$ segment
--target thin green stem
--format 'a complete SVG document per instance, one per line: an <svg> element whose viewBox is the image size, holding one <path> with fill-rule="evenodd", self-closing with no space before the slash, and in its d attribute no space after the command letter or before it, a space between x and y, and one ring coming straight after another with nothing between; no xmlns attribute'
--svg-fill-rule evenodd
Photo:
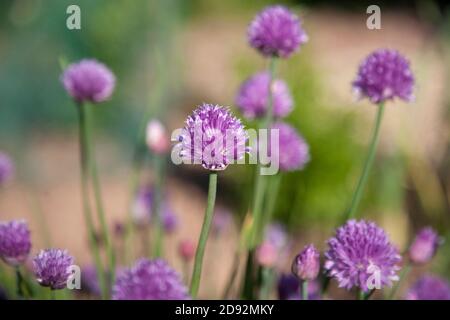
<svg viewBox="0 0 450 320"><path fill-rule="evenodd" d="M98 219L99 219L106 246L106 253L109 261L110 283L114 283L115 277L115 258L110 231L107 224L104 207L103 205L101 188L95 156L95 150L92 135L92 120L91 109L88 105L85 109L86 117L86 125L85 129L86 131L87 153L88 165L90 169L93 186L94 195L97 211ZM108 289L110 286L108 283Z"/></svg>
<svg viewBox="0 0 450 320"><path fill-rule="evenodd" d="M228 297L232 289L236 278L238 273L240 258L239 250L237 250L235 254L232 268L229 279L225 288L223 296L223 300L226 300Z"/></svg>
<svg viewBox="0 0 450 320"><path fill-rule="evenodd" d="M153 205L152 212L156 220L155 227L155 233L153 253L153 257L161 257L163 253L163 229L161 211L162 194L163 184L163 178L164 162L165 158L159 155L155 155L154 164L154 169L156 178L156 182L154 186L155 198L152 205Z"/></svg>
<svg viewBox="0 0 450 320"><path fill-rule="evenodd" d="M16 287L17 297L20 299L24 297L23 284L24 280L20 270L20 267L18 266L15 267L16 281Z"/></svg>
<svg viewBox="0 0 450 320"><path fill-rule="evenodd" d="M217 186L217 172L210 172L209 177L209 187L208 192L207 205L204 219L198 243L197 248L191 282L190 293L193 299L196 297L199 289L202 267L203 258L206 244L213 217L214 212L214 208L216 196Z"/></svg>
<svg viewBox="0 0 450 320"><path fill-rule="evenodd" d="M270 294L273 284L274 272L272 268L268 268L264 267L262 270L262 281L259 298L261 300L267 300Z"/></svg>
<svg viewBox="0 0 450 320"><path fill-rule="evenodd" d="M269 180L269 184L267 188L266 197L266 203L265 208L261 222L259 239L261 239L264 233L266 227L272 219L275 207L281 180L281 175L282 174L278 173L271 177L266 177L271 180Z"/></svg>
<svg viewBox="0 0 450 320"><path fill-rule="evenodd" d="M102 298L106 300L107 294L106 279L104 270L100 255L100 250L96 241L94 224L91 210L89 202L89 182L88 184L89 176L88 153L87 147L86 126L86 121L85 112L83 107L80 103L77 107L79 119L79 137L80 151L81 173L81 187L83 207L83 212L88 232L89 240L89 244L94 260L101 290Z"/></svg>
<svg viewBox="0 0 450 320"><path fill-rule="evenodd" d="M56 297L56 290L50 289L48 290L50 290L50 294L51 300L57 300Z"/></svg>
<svg viewBox="0 0 450 320"><path fill-rule="evenodd" d="M308 281L303 281L302 286L302 299L304 300L308 300L309 296L308 298Z"/></svg>
<svg viewBox="0 0 450 320"><path fill-rule="evenodd" d="M368 151L367 157L364 166L362 173L359 180L354 194L352 200L350 207L346 214L345 219L346 220L354 217L360 203L365 186L367 183L368 178L375 156L377 147L379 140L379 135L384 109L384 103L380 103L378 106L376 119L371 141Z"/></svg>
<svg viewBox="0 0 450 320"><path fill-rule="evenodd" d="M395 284L392 289L388 297L389 300L393 300L396 295L398 291L401 284L407 276L409 273L411 269L411 266L408 262L403 268L400 274L399 279Z"/></svg>
<svg viewBox="0 0 450 320"><path fill-rule="evenodd" d="M358 300L365 300L365 292L361 289L359 289L358 292Z"/></svg>

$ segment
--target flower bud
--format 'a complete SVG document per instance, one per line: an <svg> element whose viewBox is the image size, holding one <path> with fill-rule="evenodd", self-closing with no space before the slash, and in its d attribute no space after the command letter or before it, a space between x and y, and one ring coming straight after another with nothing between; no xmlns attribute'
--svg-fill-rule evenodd
<svg viewBox="0 0 450 320"><path fill-rule="evenodd" d="M187 239L180 241L178 249L180 257L185 261L187 262L192 260L195 254L195 249L196 249L194 244L191 240Z"/></svg>
<svg viewBox="0 0 450 320"><path fill-rule="evenodd" d="M417 234L409 249L409 257L412 262L416 264L424 264L430 261L434 256L441 241L441 240L435 231L431 227L427 227L420 230Z"/></svg>
<svg viewBox="0 0 450 320"><path fill-rule="evenodd" d="M147 145L152 152L156 154L164 154L168 152L170 148L170 142L169 137L165 128L162 123L156 120L152 120L147 124L146 137L146 141Z"/></svg>
<svg viewBox="0 0 450 320"><path fill-rule="evenodd" d="M269 268L273 267L277 261L278 255L278 253L276 247L271 243L267 241L265 241L257 248L256 255L256 259L259 264L264 267Z"/></svg>
<svg viewBox="0 0 450 320"><path fill-rule="evenodd" d="M292 273L301 280L308 281L314 280L318 275L320 268L320 254L315 248L312 244L305 246L302 252L299 253L295 258L292 265Z"/></svg>

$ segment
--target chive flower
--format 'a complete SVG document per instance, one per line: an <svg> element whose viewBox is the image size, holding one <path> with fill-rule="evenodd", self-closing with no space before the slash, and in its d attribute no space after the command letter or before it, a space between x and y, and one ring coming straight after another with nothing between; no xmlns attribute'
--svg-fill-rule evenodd
<svg viewBox="0 0 450 320"><path fill-rule="evenodd" d="M179 142L176 147L179 152L179 156L185 163L194 164L200 164L206 169L212 171L220 171L226 169L228 165L242 159L249 150L246 146L248 135L243 126L240 120L233 116L228 108L217 105L203 103L186 119L185 126L178 137Z"/></svg>
<svg viewBox="0 0 450 320"><path fill-rule="evenodd" d="M71 64L67 67L62 75L61 80L66 91L73 99L79 103L88 102L98 103L109 99L113 92L116 80L114 75L106 65L94 59L85 59Z"/></svg>
<svg viewBox="0 0 450 320"><path fill-rule="evenodd" d="M389 239L384 230L376 225L375 223L363 220L349 220L347 223L337 229L335 236L328 240L328 250L325 254L326 261L324 266L329 276L334 278L338 281L339 287L350 289L354 287L358 287L364 291L368 291L368 280L373 276L378 276L381 287L387 286L391 286L393 281L398 281L397 271L400 269L398 265L401 261L401 257L397 249L390 243Z"/></svg>
<svg viewBox="0 0 450 320"><path fill-rule="evenodd" d="M249 26L247 33L250 46L259 51L263 56L270 57L277 57L286 58L298 50L301 45L308 41L308 37L303 29L299 18L285 7L278 5L267 7L257 14Z"/></svg>
<svg viewBox="0 0 450 320"><path fill-rule="evenodd" d="M0 258L6 263L14 267L23 264L28 258L31 248L30 230L26 222L21 220L12 220L12 221L0 223Z"/></svg>
<svg viewBox="0 0 450 320"><path fill-rule="evenodd" d="M124 270L118 274L112 292L112 298L115 300L183 300L188 299L187 289L182 282L180 277L164 260L158 259L153 260L143 259L139 259L133 267Z"/></svg>
<svg viewBox="0 0 450 320"><path fill-rule="evenodd" d="M64 289L71 274L70 269L74 262L74 258L68 254L67 250L55 249L48 249L44 250L41 250L33 260L33 269L38 282L41 286L48 287L53 290Z"/></svg>
<svg viewBox="0 0 450 320"><path fill-rule="evenodd" d="M408 251L409 257L411 262L415 264L425 264L429 262L434 256L438 248L441 243L441 239L435 231L431 227L427 227L420 230L417 234Z"/></svg>
<svg viewBox="0 0 450 320"><path fill-rule="evenodd" d="M406 295L406 300L450 300L450 286L449 282L442 278L432 275L425 275L414 283L412 287L408 291Z"/></svg>
<svg viewBox="0 0 450 320"><path fill-rule="evenodd" d="M320 254L313 244L305 246L305 247L295 258L292 264L292 273L300 279L306 281L311 281L317 278L320 270Z"/></svg>
<svg viewBox="0 0 450 320"><path fill-rule="evenodd" d="M401 55L398 51L386 49L379 49L370 54L361 64L358 71L357 76L353 83L353 87L359 98L367 97L373 103L379 103L396 98L398 98L408 102L413 100L414 77L407 59Z"/></svg>
<svg viewBox="0 0 450 320"><path fill-rule="evenodd" d="M266 114L268 102L269 94L270 74L267 72L259 72L247 79L240 87L236 99L236 104L244 116L249 119L260 118L264 118ZM271 86L273 109L273 115L278 118L287 116L292 110L293 104L293 100L287 84L282 79L274 79Z"/></svg>
<svg viewBox="0 0 450 320"><path fill-rule="evenodd" d="M10 157L5 153L0 151L0 186L5 182L11 178L14 172L14 165Z"/></svg>

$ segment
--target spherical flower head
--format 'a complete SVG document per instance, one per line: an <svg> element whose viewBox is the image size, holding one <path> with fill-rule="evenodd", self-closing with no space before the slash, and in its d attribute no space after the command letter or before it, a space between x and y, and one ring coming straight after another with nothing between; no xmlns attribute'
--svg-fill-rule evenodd
<svg viewBox="0 0 450 320"><path fill-rule="evenodd" d="M271 268L274 267L277 261L279 255L278 254L277 248L271 243L267 241L265 241L257 248L256 253L256 259L258 263L262 266L267 268Z"/></svg>
<svg viewBox="0 0 450 320"><path fill-rule="evenodd" d="M372 222L362 220L358 221L354 220L349 220L346 224L337 229L335 236L328 240L329 250L325 253L326 261L324 266L329 276L334 277L338 282L340 287L350 289L354 287L358 287L364 291L368 291L368 285L372 285L371 281L374 277L380 280L374 285L387 286L391 286L392 281L398 281L397 271L400 269L398 265L402 259L397 249L391 244L384 230Z"/></svg>
<svg viewBox="0 0 450 320"><path fill-rule="evenodd" d="M303 137L299 135L295 128L283 122L279 121L272 125L272 130L274 129L278 131L279 140L278 148L273 148L270 142L269 147L270 154L274 153L272 161L278 161L280 170L285 171L290 171L301 170L310 161L309 147Z"/></svg>
<svg viewBox="0 0 450 320"><path fill-rule="evenodd" d="M241 85L236 98L236 104L240 109L244 117L251 119L264 117L267 111L269 96L269 92L270 76L268 72L261 72L252 76ZM277 79L273 79L271 89L272 95L273 113L275 117L285 117L292 111L293 101L287 84L283 80Z"/></svg>
<svg viewBox="0 0 450 320"><path fill-rule="evenodd" d="M99 103L109 99L113 92L116 80L114 75L107 66L93 59L84 59L76 63L71 64L67 67L62 75L61 80L68 94L78 103L87 102Z"/></svg>
<svg viewBox="0 0 450 320"><path fill-rule="evenodd" d="M188 262L192 260L195 254L196 248L195 244L192 241L188 239L183 239L179 244L178 251L180 256L184 261Z"/></svg>
<svg viewBox="0 0 450 320"><path fill-rule="evenodd" d="M187 289L181 280L179 275L163 260L159 259L152 260L142 259L137 261L133 267L124 270L118 275L112 291L112 298L115 300L183 300L188 299Z"/></svg>
<svg viewBox="0 0 450 320"><path fill-rule="evenodd" d="M146 142L151 152L162 155L167 153L170 149L170 140L167 132L165 128L162 123L157 120L152 120L147 124L146 133Z"/></svg>
<svg viewBox="0 0 450 320"><path fill-rule="evenodd" d="M31 249L30 231L26 221L14 220L13 221L5 222L0 223L0 257L8 264L12 266L18 266L24 263L28 257Z"/></svg>
<svg viewBox="0 0 450 320"><path fill-rule="evenodd" d="M450 300L450 284L446 280L436 276L430 275L425 275L416 282L408 291L406 295L406 300Z"/></svg>
<svg viewBox="0 0 450 320"><path fill-rule="evenodd" d="M409 103L413 98L414 77L408 61L401 54L394 50L383 49L379 49L368 56L362 63L359 68L357 76L352 85L359 97L367 97L373 103L380 103L390 99L399 98Z"/></svg>
<svg viewBox="0 0 450 320"><path fill-rule="evenodd" d="M300 19L286 8L282 6L277 5L275 6L270 6L262 10L254 19L249 26L247 31L249 44L264 56L269 57L277 57L286 58L298 50L301 45L307 42L308 38L301 25Z"/></svg>
<svg viewBox="0 0 450 320"><path fill-rule="evenodd" d="M11 178L14 172L14 165L11 159L7 154L0 151L0 186L5 182Z"/></svg>
<svg viewBox="0 0 450 320"><path fill-rule="evenodd" d="M420 230L416 236L409 249L409 257L411 261L416 264L424 264L429 262L433 258L436 253L437 249L441 242L441 240L437 233L430 227L427 227Z"/></svg>
<svg viewBox="0 0 450 320"><path fill-rule="evenodd" d="M319 273L320 269L320 254L316 248L312 244L305 246L305 247L295 258L292 264L292 273L300 279L306 281L310 281L316 279Z"/></svg>
<svg viewBox="0 0 450 320"><path fill-rule="evenodd" d="M41 250L33 260L33 266L35 275L39 284L45 287L49 287L53 290L64 289L71 274L70 268L74 263L74 258L68 254L67 250L55 249L47 249L45 250Z"/></svg>
<svg viewBox="0 0 450 320"><path fill-rule="evenodd" d="M248 135L240 121L226 108L218 105L204 104L200 106L187 118L185 127L182 129L178 138L179 142L175 147L179 152L179 156L184 163L195 164L200 164L206 169L214 171L224 170L228 165L244 158L245 154L249 152L247 145Z"/></svg>

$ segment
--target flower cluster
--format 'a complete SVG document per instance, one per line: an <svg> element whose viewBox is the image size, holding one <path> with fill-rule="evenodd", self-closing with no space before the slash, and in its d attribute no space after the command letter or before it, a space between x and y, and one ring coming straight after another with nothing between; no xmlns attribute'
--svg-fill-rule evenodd
<svg viewBox="0 0 450 320"><path fill-rule="evenodd" d="M49 287L53 290L64 289L71 274L70 267L74 264L74 260L72 256L68 254L67 250L55 249L48 249L44 250L41 250L33 260L33 266L36 277L39 284L45 287Z"/></svg>
<svg viewBox="0 0 450 320"><path fill-rule="evenodd" d="M30 232L29 227L25 221L12 220L14 221L0 223L0 257L8 264L13 266L17 266L23 264L27 259L31 249L31 245Z"/></svg>
<svg viewBox="0 0 450 320"><path fill-rule="evenodd" d="M434 276L430 275L425 275L416 282L409 290L406 295L406 299L411 300L450 300L450 284L446 280L439 277Z"/></svg>

